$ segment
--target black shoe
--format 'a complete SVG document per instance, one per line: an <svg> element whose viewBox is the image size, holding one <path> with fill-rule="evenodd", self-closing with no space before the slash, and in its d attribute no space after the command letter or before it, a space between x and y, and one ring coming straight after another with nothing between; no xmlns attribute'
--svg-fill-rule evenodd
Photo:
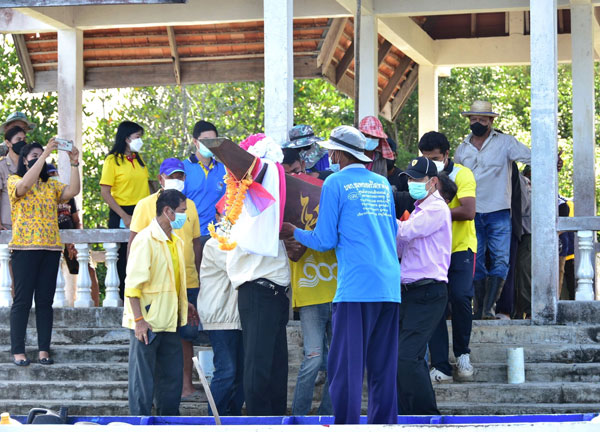
<svg viewBox="0 0 600 432"><path fill-rule="evenodd" d="M29 366L30 364L30 360L26 358L27 359L16 360L18 359L13 359L13 363L18 366Z"/></svg>
<svg viewBox="0 0 600 432"><path fill-rule="evenodd" d="M496 276L488 277L488 284L485 295L484 302L483 312L482 319L496 319L495 312L495 306L497 302L501 295L505 280L501 278Z"/></svg>
<svg viewBox="0 0 600 432"><path fill-rule="evenodd" d="M50 365L54 364L54 360L48 357L44 357L39 359L39 363L43 365Z"/></svg>
<svg viewBox="0 0 600 432"><path fill-rule="evenodd" d="M486 285L487 279L481 279L473 282L474 289L473 306L473 319L480 320L482 317L483 308L486 289Z"/></svg>

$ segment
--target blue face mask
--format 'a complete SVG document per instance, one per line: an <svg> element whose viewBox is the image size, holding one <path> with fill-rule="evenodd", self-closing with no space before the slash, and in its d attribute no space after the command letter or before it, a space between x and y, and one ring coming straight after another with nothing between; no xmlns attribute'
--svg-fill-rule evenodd
<svg viewBox="0 0 600 432"><path fill-rule="evenodd" d="M187 217L186 213L179 213L175 212L175 220L171 221L170 222L172 228L176 230L181 229L186 221Z"/></svg>
<svg viewBox="0 0 600 432"><path fill-rule="evenodd" d="M205 157L206 158L211 158L214 156L212 152L203 144L199 141L198 142L197 149L201 156Z"/></svg>
<svg viewBox="0 0 600 432"><path fill-rule="evenodd" d="M420 200L426 197L428 192L427 187L428 182L424 183L410 182L408 184L409 192L410 196L414 199L416 200Z"/></svg>
<svg viewBox="0 0 600 432"><path fill-rule="evenodd" d="M370 151L376 149L379 144L379 139L377 138L366 138L365 150Z"/></svg>
<svg viewBox="0 0 600 432"><path fill-rule="evenodd" d="M329 167L331 171L335 173L340 171L340 164L338 163L333 163L330 155L329 157Z"/></svg>

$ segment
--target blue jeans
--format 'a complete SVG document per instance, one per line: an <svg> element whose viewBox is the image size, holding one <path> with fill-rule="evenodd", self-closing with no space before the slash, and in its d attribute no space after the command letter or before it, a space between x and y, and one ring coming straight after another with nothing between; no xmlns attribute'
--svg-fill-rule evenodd
<svg viewBox="0 0 600 432"><path fill-rule="evenodd" d="M211 330L206 333L208 333L214 354L213 362L215 369L212 381L210 387L211 392L215 401L216 408L220 415L237 416L241 416L241 409L244 402L243 381L243 370L244 364L242 330ZM212 415L212 413L209 406L209 414Z"/></svg>
<svg viewBox="0 0 600 432"><path fill-rule="evenodd" d="M197 326L193 326L189 324L184 325L186 326L179 327L179 334L182 339L186 341L193 342L197 339L199 334L200 328ZM199 295L199 288L188 288L187 293L188 301L196 307L198 295Z"/></svg>
<svg viewBox="0 0 600 432"><path fill-rule="evenodd" d="M475 220L476 235L478 244L477 251L476 267L474 280L482 280L489 276L495 276L502 279L506 279L509 267L509 262L511 235L512 230L510 214L510 210L506 209L488 213L476 213ZM486 269L486 250L489 250L491 265L490 270Z"/></svg>
<svg viewBox="0 0 600 432"><path fill-rule="evenodd" d="M314 386L319 370L327 370L328 348L331 340L332 310L331 302L317 305L310 305L299 308L304 347L304 357L298 374L292 407L292 415L308 415L312 405ZM322 400L318 411L318 415L329 415L333 414L332 404L329 392L329 386L326 382L323 388Z"/></svg>

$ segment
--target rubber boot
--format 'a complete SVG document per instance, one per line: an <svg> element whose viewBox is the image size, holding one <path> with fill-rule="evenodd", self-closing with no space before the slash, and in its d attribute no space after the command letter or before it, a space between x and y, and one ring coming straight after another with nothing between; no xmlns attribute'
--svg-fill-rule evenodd
<svg viewBox="0 0 600 432"><path fill-rule="evenodd" d="M474 288L473 307L473 319L479 320L482 319L482 315L485 295L486 291L486 285L487 279L486 278L482 279L473 281Z"/></svg>
<svg viewBox="0 0 600 432"><path fill-rule="evenodd" d="M483 303L484 304L482 318L485 319L496 319L495 312L496 301L500 298L505 281L505 280L499 277L493 276L488 278L488 283L485 296Z"/></svg>

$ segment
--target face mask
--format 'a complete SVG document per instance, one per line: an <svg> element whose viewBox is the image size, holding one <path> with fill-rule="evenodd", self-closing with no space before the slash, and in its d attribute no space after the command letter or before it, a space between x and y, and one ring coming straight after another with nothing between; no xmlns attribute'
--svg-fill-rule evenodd
<svg viewBox="0 0 600 432"><path fill-rule="evenodd" d="M165 190L172 189L182 192L184 188L185 182L179 179L164 179L164 188Z"/></svg>
<svg viewBox="0 0 600 432"><path fill-rule="evenodd" d="M58 181L60 181L60 180L59 176L52 176L48 178Z"/></svg>
<svg viewBox="0 0 600 432"><path fill-rule="evenodd" d="M442 161L436 161L432 160L431 162L433 162L437 169L437 172L440 173L445 169L445 163Z"/></svg>
<svg viewBox="0 0 600 432"><path fill-rule="evenodd" d="M206 146L199 141L197 141L197 149L199 154L203 157L208 158L212 158L214 155Z"/></svg>
<svg viewBox="0 0 600 432"><path fill-rule="evenodd" d="M175 212L175 220L171 221L170 222L172 228L176 230L181 229L186 221L187 217L186 213L179 213Z"/></svg>
<svg viewBox="0 0 600 432"><path fill-rule="evenodd" d="M379 139L377 138L368 138L366 139L365 150L370 151L374 150L379 144Z"/></svg>
<svg viewBox="0 0 600 432"><path fill-rule="evenodd" d="M485 126L478 122L471 124L470 127L471 130L475 136L482 136L487 132L488 128L489 127Z"/></svg>
<svg viewBox="0 0 600 432"><path fill-rule="evenodd" d="M19 142L12 144L12 150L18 155L19 155L22 149L26 144L26 142L24 141L19 141Z"/></svg>
<svg viewBox="0 0 600 432"><path fill-rule="evenodd" d="M38 160L38 158L34 158L36 159L29 160L27 163L27 165L29 169L33 167Z"/></svg>
<svg viewBox="0 0 600 432"><path fill-rule="evenodd" d="M393 170L395 166L395 160L386 159L386 164L388 172L389 171Z"/></svg>
<svg viewBox="0 0 600 432"><path fill-rule="evenodd" d="M333 163L330 155L329 157L329 167L331 171L335 173L340 171L340 164L338 163Z"/></svg>
<svg viewBox="0 0 600 432"><path fill-rule="evenodd" d="M427 187L428 182L424 183L410 182L408 184L409 192L410 196L414 199L416 200L420 200L426 197L428 192Z"/></svg>
<svg viewBox="0 0 600 432"><path fill-rule="evenodd" d="M143 145L143 142L141 138L137 138L133 140L132 140L129 145L131 151L136 153L140 151Z"/></svg>

